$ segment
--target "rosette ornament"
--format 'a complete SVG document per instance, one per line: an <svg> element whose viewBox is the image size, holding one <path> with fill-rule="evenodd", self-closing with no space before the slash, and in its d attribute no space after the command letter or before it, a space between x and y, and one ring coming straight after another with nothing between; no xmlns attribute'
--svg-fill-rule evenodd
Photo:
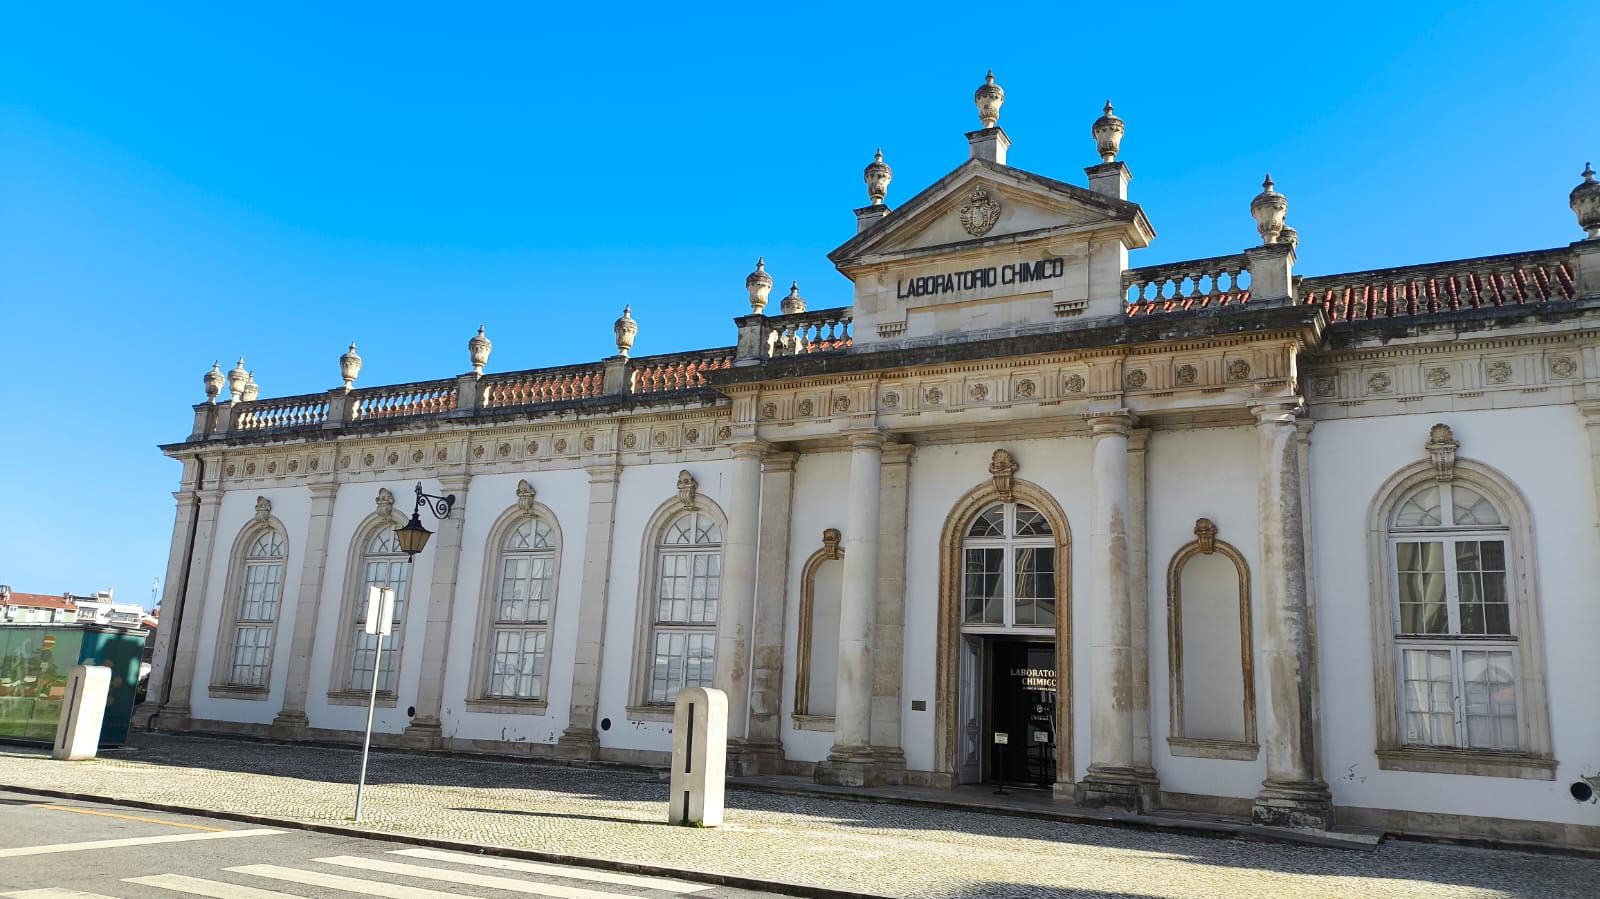
<svg viewBox="0 0 1600 899"><path fill-rule="evenodd" d="M1287 208L1287 199L1274 189L1274 184L1269 173L1265 178L1262 192L1253 199L1250 205L1250 210L1265 245L1271 245L1277 243L1284 227Z"/></svg>
<svg viewBox="0 0 1600 899"><path fill-rule="evenodd" d="M485 327L481 325L476 335L469 340L468 344L470 360L473 374L481 376L484 368L489 358L493 343L485 335Z"/></svg>
<svg viewBox="0 0 1600 899"><path fill-rule="evenodd" d="M638 329L637 323L631 316L631 306L626 306L621 316L614 324L615 341L619 356L627 357L635 339Z"/></svg>
<svg viewBox="0 0 1600 899"><path fill-rule="evenodd" d="M1593 240L1600 239L1600 184L1596 180L1596 174L1591 165L1587 162L1582 176L1584 181L1571 191L1569 198L1571 208L1576 216L1580 227L1586 231L1586 239Z"/></svg>
<svg viewBox="0 0 1600 899"><path fill-rule="evenodd" d="M996 127L1005 94L1003 88L996 83L992 69L987 72L985 83L975 91L974 100L977 106L980 119L985 129Z"/></svg>
<svg viewBox="0 0 1600 899"><path fill-rule="evenodd" d="M1107 100L1101 117L1095 121L1092 127L1092 135L1096 142L1097 150L1104 164L1114 161L1120 149L1120 143L1125 132L1125 122L1115 115L1111 101Z"/></svg>
<svg viewBox="0 0 1600 899"><path fill-rule="evenodd" d="M347 352L341 355L339 359L340 371L345 390L351 390L361 370L362 364L362 358L357 354L356 343L352 341Z"/></svg>
<svg viewBox="0 0 1600 899"><path fill-rule="evenodd" d="M761 314L766 306L774 282L771 276L765 271L764 262L764 257L760 257L756 267L746 278L746 286L749 296L749 303L754 314Z"/></svg>
<svg viewBox="0 0 1600 899"><path fill-rule="evenodd" d="M888 187L892 178L892 169L884 161L882 152L880 147L876 152L874 161L867 166L864 171L864 178L871 205L882 205L885 199Z"/></svg>

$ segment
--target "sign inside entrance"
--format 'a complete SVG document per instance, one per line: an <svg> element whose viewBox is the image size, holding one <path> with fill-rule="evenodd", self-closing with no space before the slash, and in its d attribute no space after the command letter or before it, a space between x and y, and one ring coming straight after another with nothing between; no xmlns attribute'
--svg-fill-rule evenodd
<svg viewBox="0 0 1600 899"><path fill-rule="evenodd" d="M1005 732L997 731L993 735L993 742L997 745L1008 745L1009 741L1009 734Z"/></svg>
<svg viewBox="0 0 1600 899"><path fill-rule="evenodd" d="M369 593L365 627L365 633L369 635L392 635L395 592L391 586L369 586Z"/></svg>

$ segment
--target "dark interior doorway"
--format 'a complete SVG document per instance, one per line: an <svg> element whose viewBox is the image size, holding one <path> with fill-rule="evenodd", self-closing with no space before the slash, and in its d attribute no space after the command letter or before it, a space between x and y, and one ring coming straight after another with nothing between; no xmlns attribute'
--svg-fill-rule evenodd
<svg viewBox="0 0 1600 899"><path fill-rule="evenodd" d="M986 741L989 750L985 780L992 783L1004 782L1010 784L1049 788L1056 780L1056 695L1055 646L1047 641L993 640L989 646L988 707ZM1004 734L1006 743L996 743L995 734Z"/></svg>

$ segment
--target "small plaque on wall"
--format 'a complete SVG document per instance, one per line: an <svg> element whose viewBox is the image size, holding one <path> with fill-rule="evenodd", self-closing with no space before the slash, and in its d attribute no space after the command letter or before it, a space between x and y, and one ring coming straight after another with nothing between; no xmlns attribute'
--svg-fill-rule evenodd
<svg viewBox="0 0 1600 899"><path fill-rule="evenodd" d="M993 734L993 742L997 745L1007 745L1009 742L1009 734L1004 732L998 732L998 731Z"/></svg>

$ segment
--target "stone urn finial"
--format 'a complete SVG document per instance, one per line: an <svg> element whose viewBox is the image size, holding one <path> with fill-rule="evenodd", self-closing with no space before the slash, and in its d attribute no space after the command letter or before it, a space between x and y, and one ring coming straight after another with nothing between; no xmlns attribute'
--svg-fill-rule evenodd
<svg viewBox="0 0 1600 899"><path fill-rule="evenodd" d="M1105 104L1102 116L1093 123L1092 131L1102 163L1109 163L1114 161L1120 149L1120 143L1125 131L1125 122L1115 115L1111 101L1108 99Z"/></svg>
<svg viewBox="0 0 1600 899"><path fill-rule="evenodd" d="M781 302L781 308L784 315L798 314L806 311L806 301L799 293L797 281L793 281L788 295Z"/></svg>
<svg viewBox="0 0 1600 899"><path fill-rule="evenodd" d="M259 395L259 388L253 376L253 371L247 372L247 379L243 389L242 398L244 402L255 402Z"/></svg>
<svg viewBox="0 0 1600 899"><path fill-rule="evenodd" d="M887 190L892 178L892 169L883 160L883 154L880 147L876 152L874 161L867 166L864 171L864 180L867 186L870 203L875 206L882 205L886 196Z"/></svg>
<svg viewBox="0 0 1600 899"><path fill-rule="evenodd" d="M361 370L362 364L362 358L357 354L356 343L352 341L347 352L341 355L339 359L341 377L345 391L351 390Z"/></svg>
<svg viewBox="0 0 1600 899"><path fill-rule="evenodd" d="M614 331L618 353L621 357L627 357L635 339L638 329L637 323L631 316L631 306L626 306L621 316L614 324Z"/></svg>
<svg viewBox="0 0 1600 899"><path fill-rule="evenodd" d="M987 72L985 83L976 90L974 97L978 110L980 119L985 129L996 127L1001 107L1004 101L1005 92L995 81L992 69Z"/></svg>
<svg viewBox="0 0 1600 899"><path fill-rule="evenodd" d="M767 304L773 284L773 279L766 271L764 265L764 257L759 257L756 268L747 276L746 285L749 296L749 303L754 314L761 314Z"/></svg>
<svg viewBox="0 0 1600 899"><path fill-rule="evenodd" d="M227 375L228 384L230 395L230 401L242 401L244 389L249 379L249 374L244 365L244 358L240 357L234 369L230 370Z"/></svg>
<svg viewBox="0 0 1600 899"><path fill-rule="evenodd" d="M1265 245L1271 245L1278 242L1284 225L1287 206L1286 197L1274 190L1274 183L1268 173L1263 181L1263 191L1251 201L1250 210Z"/></svg>
<svg viewBox="0 0 1600 899"><path fill-rule="evenodd" d="M220 362L215 360L212 368L203 376L203 380L207 403L214 404L218 397L225 379L220 369Z"/></svg>
<svg viewBox="0 0 1600 899"><path fill-rule="evenodd" d="M1596 174L1591 164L1587 163L1581 177L1585 180L1572 190L1569 197L1570 205L1578 220L1579 226L1584 229L1588 240L1600 239L1600 183L1596 183Z"/></svg>
<svg viewBox="0 0 1600 899"><path fill-rule="evenodd" d="M1292 248L1297 249L1298 241L1298 231L1286 223L1282 228L1278 236L1278 243L1289 245Z"/></svg>
<svg viewBox="0 0 1600 899"><path fill-rule="evenodd" d="M469 340L468 345L473 375L481 376L484 368L489 358L493 343L485 335L485 327L481 324L476 335Z"/></svg>

